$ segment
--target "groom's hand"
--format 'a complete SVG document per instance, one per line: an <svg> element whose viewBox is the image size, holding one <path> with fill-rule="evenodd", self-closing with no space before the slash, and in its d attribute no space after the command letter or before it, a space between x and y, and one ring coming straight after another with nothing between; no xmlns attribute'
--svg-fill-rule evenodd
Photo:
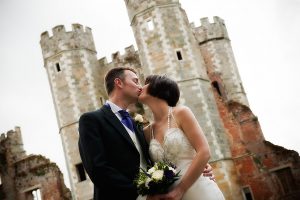
<svg viewBox="0 0 300 200"><path fill-rule="evenodd" d="M212 171L213 170L211 166L209 166L211 165L207 163L207 164L203 172L203 176L211 178L209 179L215 181L215 177Z"/></svg>

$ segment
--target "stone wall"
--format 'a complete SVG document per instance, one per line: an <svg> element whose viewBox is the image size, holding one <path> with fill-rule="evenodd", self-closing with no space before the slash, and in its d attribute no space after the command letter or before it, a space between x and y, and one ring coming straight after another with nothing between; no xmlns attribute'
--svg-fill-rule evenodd
<svg viewBox="0 0 300 200"><path fill-rule="evenodd" d="M41 198L44 200L70 200L72 199L70 190L65 186L63 176L57 165L41 155L26 155L23 145L20 127L16 127L14 131L8 131L7 134L2 134L0 141L0 174L1 178L0 197L1 200L33 200L33 191L40 191Z"/></svg>

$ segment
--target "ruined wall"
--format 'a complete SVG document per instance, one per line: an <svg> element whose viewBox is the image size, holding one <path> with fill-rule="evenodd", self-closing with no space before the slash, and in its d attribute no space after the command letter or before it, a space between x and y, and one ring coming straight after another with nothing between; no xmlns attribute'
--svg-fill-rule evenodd
<svg viewBox="0 0 300 200"><path fill-rule="evenodd" d="M244 196L250 193L253 199L286 199L295 200L300 197L299 170L300 158L298 152L287 150L282 147L277 146L265 140L257 118L248 107L237 102L229 101L231 102L226 101L226 96L219 92L217 88L214 88L214 94L216 99L218 99L218 108L225 127L227 130L227 136L230 142L232 157L238 176L236 177ZM221 183L223 178L222 175L217 172L216 177ZM222 80L216 75L210 78L214 80ZM222 92L222 84L220 84L220 89ZM215 169L219 166L213 164ZM223 187L222 183L220 186Z"/></svg>
<svg viewBox="0 0 300 200"><path fill-rule="evenodd" d="M14 131L8 131L7 134L2 134L0 141L0 172L2 184L1 183L0 194L1 200L33 200L32 190L40 190L42 200L70 200L72 199L70 190L65 186L63 176L57 165L44 157L40 155L26 155L23 145L20 127L16 127Z"/></svg>

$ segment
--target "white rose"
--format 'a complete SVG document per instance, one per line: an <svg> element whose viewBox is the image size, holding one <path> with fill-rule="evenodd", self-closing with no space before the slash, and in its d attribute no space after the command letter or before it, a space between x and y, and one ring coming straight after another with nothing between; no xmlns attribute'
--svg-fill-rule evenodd
<svg viewBox="0 0 300 200"><path fill-rule="evenodd" d="M138 122L143 123L143 116L139 114L136 114L134 120Z"/></svg>
<svg viewBox="0 0 300 200"><path fill-rule="evenodd" d="M161 180L163 177L164 171L162 170L158 170L154 172L153 171L152 178L156 180Z"/></svg>
<svg viewBox="0 0 300 200"><path fill-rule="evenodd" d="M149 169L148 172L148 173L152 174L155 170L155 168L153 167Z"/></svg>

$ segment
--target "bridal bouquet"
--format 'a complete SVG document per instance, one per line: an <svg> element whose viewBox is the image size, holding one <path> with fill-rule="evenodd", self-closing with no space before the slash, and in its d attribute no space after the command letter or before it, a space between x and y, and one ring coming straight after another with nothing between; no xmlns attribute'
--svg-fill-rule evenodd
<svg viewBox="0 0 300 200"><path fill-rule="evenodd" d="M134 181L135 185L137 186L138 194L142 195L142 196L146 195L163 194L168 192L168 188L180 177L179 172L176 172L175 168L177 168L175 166L168 162L158 162L154 164L154 166L147 171L141 168L139 173L137 177Z"/></svg>

